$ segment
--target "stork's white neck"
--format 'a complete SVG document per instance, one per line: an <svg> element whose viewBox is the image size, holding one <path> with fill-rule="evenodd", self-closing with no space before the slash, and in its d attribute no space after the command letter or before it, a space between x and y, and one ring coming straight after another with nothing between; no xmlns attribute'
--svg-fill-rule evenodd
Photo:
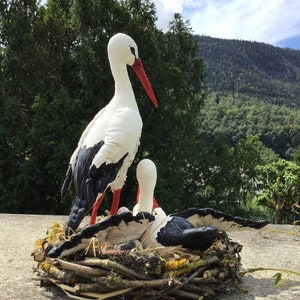
<svg viewBox="0 0 300 300"><path fill-rule="evenodd" d="M133 92L132 86L129 77L127 67L127 65L123 63L115 62L111 61L110 63L112 75L113 75L115 82L115 89L116 93L121 92L125 90L129 90Z"/></svg>
<svg viewBox="0 0 300 300"><path fill-rule="evenodd" d="M139 211L146 211L151 213L152 212L153 202L154 190L156 185L157 175L157 171L154 162L148 159L142 159L137 166L136 174L140 189L139 204Z"/></svg>
<svg viewBox="0 0 300 300"><path fill-rule="evenodd" d="M151 188L145 187L147 188L142 187L140 192L139 211L145 211L150 213L152 212L153 200L154 188L150 187Z"/></svg>

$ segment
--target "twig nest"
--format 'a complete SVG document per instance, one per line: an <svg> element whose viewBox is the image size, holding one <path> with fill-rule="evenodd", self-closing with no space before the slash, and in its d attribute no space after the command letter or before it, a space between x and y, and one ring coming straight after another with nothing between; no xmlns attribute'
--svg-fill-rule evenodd
<svg viewBox="0 0 300 300"><path fill-rule="evenodd" d="M100 244L91 239L88 247L62 259L55 259L47 257L47 250L62 241L64 229L54 224L48 231L48 236L37 241L32 256L38 262L36 270L40 282L51 282L63 290L70 298L79 299L120 299L121 294L124 299L202 299L211 297L218 293L227 292L241 283L239 275L241 264L240 254L242 246L228 238L225 232L220 233L211 247L204 252L196 251L190 251L177 247L168 248L167 251L159 251L162 249L150 248L140 250L135 247L124 250L116 245Z"/></svg>

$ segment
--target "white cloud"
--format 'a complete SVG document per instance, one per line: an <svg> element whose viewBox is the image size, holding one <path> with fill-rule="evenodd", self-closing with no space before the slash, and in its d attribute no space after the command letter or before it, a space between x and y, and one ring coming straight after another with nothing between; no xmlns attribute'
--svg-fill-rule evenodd
<svg viewBox="0 0 300 300"><path fill-rule="evenodd" d="M189 20L195 34L203 34L215 37L230 39L238 39L264 42L272 44L276 44L285 39L300 36L300 1L290 0L189 0L153 0L157 6L157 14L159 19L158 26L163 29L167 28L168 23L172 18L175 11L181 13L184 19Z"/></svg>
<svg viewBox="0 0 300 300"><path fill-rule="evenodd" d="M158 17L157 26L163 30L167 30L170 21L172 20L174 13L178 12L182 14L182 13L184 2L183 0L154 0L153 2L155 3Z"/></svg>

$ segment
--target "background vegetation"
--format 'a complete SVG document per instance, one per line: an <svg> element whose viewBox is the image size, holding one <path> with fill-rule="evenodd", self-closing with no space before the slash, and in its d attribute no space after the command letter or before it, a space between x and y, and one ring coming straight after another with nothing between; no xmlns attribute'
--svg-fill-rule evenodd
<svg viewBox="0 0 300 300"><path fill-rule="evenodd" d="M97 112L112 99L114 84L109 67L106 48L109 37L118 32L124 32L132 36L139 46L139 52L159 102L159 108L155 110L133 72L129 69L132 82L144 124L141 142L134 164L129 170L126 184L122 193L121 205L133 206L136 190L135 167L140 158L149 157L157 164L158 172L156 196L161 206L168 212L195 206L202 207L209 206L242 216L275 218L279 214L274 205L270 205L276 196L271 191L275 190L285 202L281 209L281 221L292 222L297 216L294 210L300 195L300 187L294 183L300 181L299 86L299 51L277 48L263 44L238 41L217 40L206 37L194 37L188 22L183 21L179 14L175 14L168 31L164 33L156 28L156 12L152 1L132 0L117 1L113 0L49 0L45 6L33 0L21 1L0 1L0 211L16 213L44 213L69 214L71 195L66 199L59 199L59 189L71 155L84 128ZM282 185L288 182L291 190L285 189L280 190L271 181L265 182L266 173L270 173L269 165L274 170L274 180L283 179ZM108 200L103 202L102 211L110 206ZM288 193L284 197L282 190Z"/></svg>

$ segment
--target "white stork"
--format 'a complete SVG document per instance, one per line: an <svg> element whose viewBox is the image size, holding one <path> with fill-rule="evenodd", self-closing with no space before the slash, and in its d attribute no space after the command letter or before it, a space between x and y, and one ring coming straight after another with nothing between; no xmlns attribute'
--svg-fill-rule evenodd
<svg viewBox="0 0 300 300"><path fill-rule="evenodd" d="M64 196L72 181L74 182L75 194L72 205L66 228L66 234L68 235L77 228L84 217L93 206L93 211L90 221L90 225L95 223L98 208L104 196L106 189L110 186L113 196L111 214L115 214L118 208L121 189L126 179L127 171L134 158L139 144L142 127L142 121L128 74L127 65L131 66L139 78L155 107L158 106L155 96L138 54L138 48L134 40L129 36L122 33L118 33L109 40L108 47L108 56L113 77L115 81L115 92L112 99L94 118L88 125L82 134L76 149L71 157L70 162L62 188L61 193Z"/></svg>

